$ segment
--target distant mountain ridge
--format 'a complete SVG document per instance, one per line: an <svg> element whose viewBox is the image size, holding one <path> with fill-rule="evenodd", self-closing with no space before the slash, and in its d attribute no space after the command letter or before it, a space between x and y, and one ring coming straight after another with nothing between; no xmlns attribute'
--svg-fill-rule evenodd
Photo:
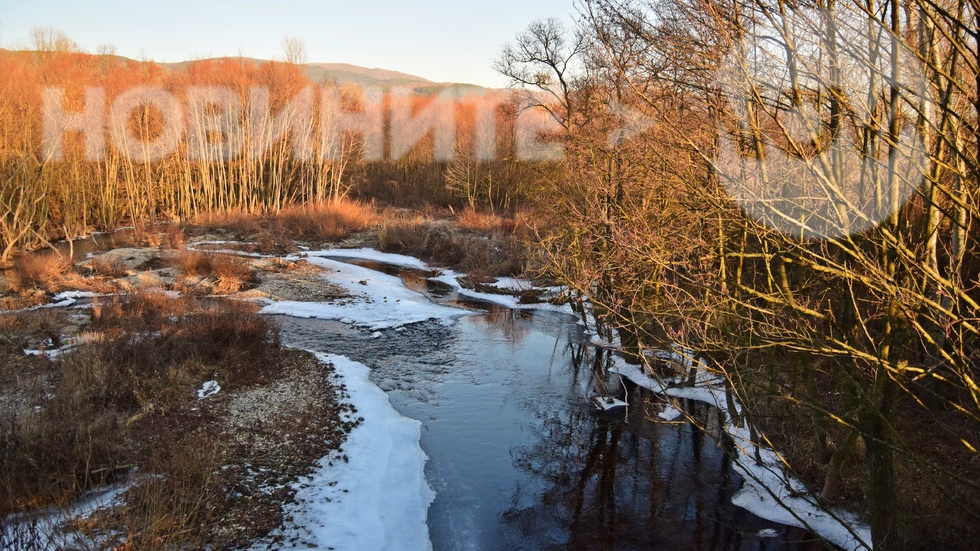
<svg viewBox="0 0 980 551"><path fill-rule="evenodd" d="M393 70L380 68L371 68L345 63L308 63L302 65L308 77L315 83L354 83L367 88L381 88L404 87L426 94L436 93L449 88L459 91L468 91L485 90L482 86L464 83L439 83L414 75ZM257 58L239 58L218 57L185 62L171 63L158 63L165 68L179 68L188 63L199 61L237 59L259 65L271 61Z"/></svg>
<svg viewBox="0 0 980 551"><path fill-rule="evenodd" d="M440 83L419 76L383 68L371 68L345 63L307 63L302 66L308 78L315 83L334 83L338 84L353 83L366 88L384 88L405 87L425 95L437 94L449 90L459 93L485 91L486 87L465 83ZM219 56L179 62L155 62L166 70L179 70L192 63L211 61L233 60L260 65L271 61L263 59L244 57ZM9 50L0 48L0 52L21 56L37 53L29 50ZM140 62L126 57L115 55L106 56L117 62ZM81 53L84 55L100 56L100 54Z"/></svg>
<svg viewBox="0 0 980 551"><path fill-rule="evenodd" d="M311 63L303 65L310 79L318 82L323 77L341 82L355 82L361 84L405 83L407 85L428 85L437 84L432 81L424 78L397 71L379 68L368 68L346 63Z"/></svg>

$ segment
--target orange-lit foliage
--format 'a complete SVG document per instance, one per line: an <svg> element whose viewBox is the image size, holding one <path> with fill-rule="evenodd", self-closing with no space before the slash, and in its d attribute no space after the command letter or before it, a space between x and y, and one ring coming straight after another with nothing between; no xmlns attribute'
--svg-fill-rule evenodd
<svg viewBox="0 0 980 551"><path fill-rule="evenodd" d="M404 205L428 204L513 209L528 178L520 164L504 160L489 161L476 153L472 136L475 131L474 107L461 100L452 107L455 126L454 160L437 159L436 137L430 132L411 144L400 144L395 156L390 112L382 126L386 135L385 160L365 161L363 136L325 128L328 118L319 92L336 85L344 111L359 111L364 103L363 91L353 84L312 83L300 65L235 58L210 59L165 66L108 55L93 55L67 50L38 52L0 50L0 262L7 261L16 250L40 247L52 240L131 224L138 227L159 219L187 219L213 212L276 213L289 206L335 203L356 191L353 196ZM86 133L75 130L62 132L62 157L50 158L44 150L43 96L46 88L59 90L64 114L83 113L91 100L86 90L104 90L103 127L95 142L103 145L98 155L87 155ZM114 112L115 101L140 88L167 92L177 103L181 112L169 115L156 105L138 102L126 115ZM433 104L434 92L409 98L412 116ZM494 151L505 157L509 146L499 136ZM506 113L499 111L493 128L507 128ZM160 154L150 154L155 141L167 143ZM222 96L232 105L230 114L223 112ZM224 115L229 126L209 124ZM389 110L394 100L389 95L383 103Z"/></svg>
<svg viewBox="0 0 980 551"><path fill-rule="evenodd" d="M136 62L113 56L63 52L0 51L0 257L7 259L16 249L37 247L57 237L82 235L93 230L110 230L124 223L139 224L162 217L184 218L218 209L238 209L252 212L276 210L289 203L340 198L344 193L312 192L319 180L341 182L341 176L316 163L291 162L290 137L256 148L262 154L230 156L227 162L189 151L188 140L180 140L172 153L148 163L143 157L118 150L112 138L113 125L146 144L160 136L166 125L160 110L151 106L137 107L126 121L112 121L110 106L121 95L140 86L161 87L180 101L184 114L188 114L187 91L193 87L227 87L232 90L247 115L250 89L261 86L269 91L268 117L276 117L297 93L313 85L298 66L283 63L233 59L195 61L168 70L157 64ZM83 132L64 132L62 159L49 159L43 150L42 92L47 86L63 90L63 110L68 113L83 111L88 87L105 90L105 153L100 160L87 159ZM205 144L225 138L208 133ZM186 121L188 136L199 121Z"/></svg>

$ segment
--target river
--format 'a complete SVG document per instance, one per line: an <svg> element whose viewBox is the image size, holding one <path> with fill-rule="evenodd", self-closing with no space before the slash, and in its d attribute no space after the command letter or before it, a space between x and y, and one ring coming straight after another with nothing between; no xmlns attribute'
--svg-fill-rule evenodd
<svg viewBox="0 0 980 551"><path fill-rule="evenodd" d="M767 521L731 504L731 497L741 483L724 448L717 412L702 403L681 401L695 422L658 420L658 396L602 370L604 352L590 345L581 327L571 317L551 312L529 312L467 302L441 286L428 281L422 272L362 261L357 264L401 277L408 287L424 292L434 302L472 308L476 314L447 321L430 321L377 331L361 330L339 322L279 316L285 345L346 356L370 367L372 380L384 390L399 413L422 422L421 446L427 455L426 478L437 494L428 511L430 538L435 550L510 550L531 549L793 550L829 548L804 530ZM599 415L589 400L595 392L618 393L631 404L625 413Z"/></svg>

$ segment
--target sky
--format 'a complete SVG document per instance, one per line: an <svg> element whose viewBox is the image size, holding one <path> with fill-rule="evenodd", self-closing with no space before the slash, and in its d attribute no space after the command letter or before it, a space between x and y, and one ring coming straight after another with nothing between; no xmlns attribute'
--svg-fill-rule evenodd
<svg viewBox="0 0 980 551"><path fill-rule="evenodd" d="M75 0L0 0L0 48L24 47L32 27L49 26L63 30L85 50L94 53L100 45L111 44L121 56L165 62L238 55L267 59L282 58L282 42L287 35L301 39L306 45L308 62L337 62L400 71L438 82L462 82L502 88L507 82L490 67L503 45L534 20L556 16L570 26L575 0L501 0L477 2L466 0L318 0L241 0L233 2L210 2L202 0L100 0L94 3Z"/></svg>

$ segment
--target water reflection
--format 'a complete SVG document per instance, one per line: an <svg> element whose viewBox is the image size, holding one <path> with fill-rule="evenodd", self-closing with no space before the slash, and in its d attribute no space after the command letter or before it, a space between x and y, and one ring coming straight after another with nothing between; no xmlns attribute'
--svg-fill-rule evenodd
<svg viewBox="0 0 980 551"><path fill-rule="evenodd" d="M509 345L519 345L529 335L529 328L523 321L531 318L531 314L524 311L499 308L478 316L470 316L467 321L481 325L488 331L498 332Z"/></svg>
<svg viewBox="0 0 980 551"><path fill-rule="evenodd" d="M528 413L545 418L541 439L533 445L516 448L512 453L514 463L529 477L544 482L544 488L534 497L515 492L511 505L502 515L502 519L512 530L512 548L613 550L638 549L739 550L748 549L827 549L803 530L775 525L733 506L730 501L741 480L732 471L730 456L723 447L720 412L701 403L686 401L684 407L693 422L659 423L659 399L646 390L626 383L622 395L632 405L621 415L600 414L580 409L551 410L536 408ZM569 373L573 382L584 376L588 385L601 392L622 383L607 374L608 351L571 345L566 348L569 358ZM776 528L777 538L759 538L759 530Z"/></svg>
<svg viewBox="0 0 980 551"><path fill-rule="evenodd" d="M425 474L437 495L428 512L430 535L435 549L549 549L786 550L823 549L802 531L767 522L729 504L739 482L721 445L718 413L699 403L681 404L696 422L659 423L660 402L646 390L608 375L609 353L589 345L574 322L559 316L492 308L480 314L459 319L453 326L425 322L376 334L330 322L283 318L283 339L293 345L346 355L371 367L371 379L387 391L392 404L404 415L423 422L421 445L429 457ZM595 394L615 394L629 401L628 413L597 415L588 398ZM777 538L759 538L761 529L776 529ZM442 303L453 298L428 294Z"/></svg>

